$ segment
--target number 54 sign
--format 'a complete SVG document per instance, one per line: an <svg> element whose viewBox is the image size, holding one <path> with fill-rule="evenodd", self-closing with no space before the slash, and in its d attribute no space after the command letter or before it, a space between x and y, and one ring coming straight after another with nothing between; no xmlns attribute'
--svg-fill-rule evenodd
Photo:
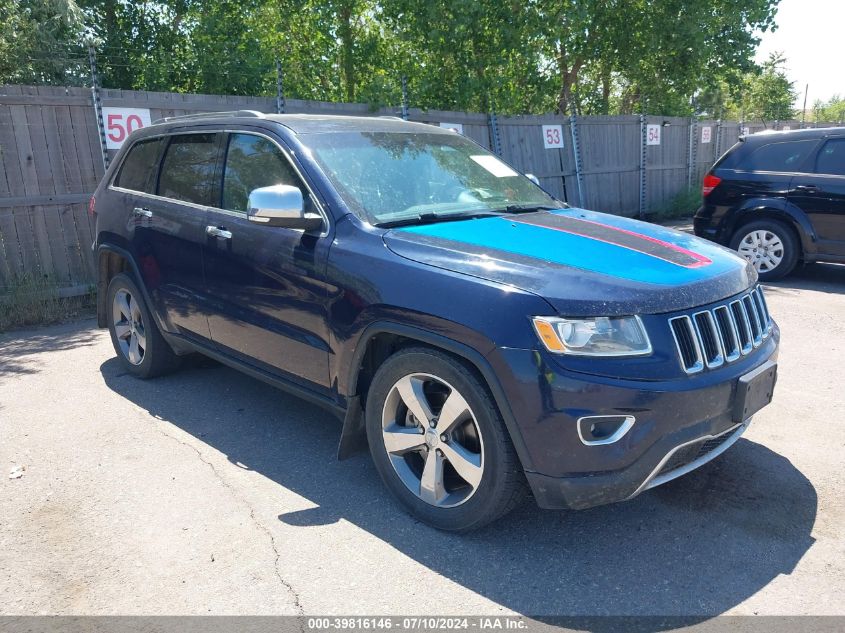
<svg viewBox="0 0 845 633"><path fill-rule="evenodd" d="M137 129L151 125L150 110L141 108L102 107L107 149L119 149L130 133Z"/></svg>

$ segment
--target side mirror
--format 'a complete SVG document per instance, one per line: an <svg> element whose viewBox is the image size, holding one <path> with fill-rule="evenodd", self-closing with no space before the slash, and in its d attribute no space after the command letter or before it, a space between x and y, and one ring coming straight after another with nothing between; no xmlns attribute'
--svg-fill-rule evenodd
<svg viewBox="0 0 845 633"><path fill-rule="evenodd" d="M536 185L540 187L540 182L538 178L533 174L529 173L526 173L525 176Z"/></svg>
<svg viewBox="0 0 845 633"><path fill-rule="evenodd" d="M318 214L305 212L303 193L298 187L287 185L274 185L256 189L251 192L248 199L248 217L250 221L276 227L280 227L310 231L320 229L323 224L323 218Z"/></svg>

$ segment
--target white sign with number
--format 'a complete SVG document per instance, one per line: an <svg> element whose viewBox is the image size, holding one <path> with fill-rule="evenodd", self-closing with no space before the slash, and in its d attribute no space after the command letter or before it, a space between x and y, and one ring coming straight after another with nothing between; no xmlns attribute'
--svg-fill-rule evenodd
<svg viewBox="0 0 845 633"><path fill-rule="evenodd" d="M564 148L564 141L562 127L561 125L542 125L542 131L544 148L549 149L559 149Z"/></svg>
<svg viewBox="0 0 845 633"><path fill-rule="evenodd" d="M746 126L742 126L740 130L740 135L745 136L751 135L750 134L750 128Z"/></svg>
<svg viewBox="0 0 845 633"><path fill-rule="evenodd" d="M704 126L701 130L701 144L707 144L711 143L712 135L712 126Z"/></svg>
<svg viewBox="0 0 845 633"><path fill-rule="evenodd" d="M105 129L107 149L119 149L132 131L151 125L150 109L141 108L103 107L102 112Z"/></svg>
<svg viewBox="0 0 845 633"><path fill-rule="evenodd" d="M439 125L440 128L448 129L455 132L459 134L463 134L463 129L462 124L458 123L447 123L441 122Z"/></svg>
<svg viewBox="0 0 845 633"><path fill-rule="evenodd" d="M661 145L661 126L656 124L648 124L646 132L646 145Z"/></svg>

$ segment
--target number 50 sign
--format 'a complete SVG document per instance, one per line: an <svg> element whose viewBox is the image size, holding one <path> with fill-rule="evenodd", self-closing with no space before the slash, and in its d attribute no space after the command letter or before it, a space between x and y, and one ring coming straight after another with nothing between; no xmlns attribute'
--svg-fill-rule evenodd
<svg viewBox="0 0 845 633"><path fill-rule="evenodd" d="M132 108L102 107L107 149L119 149L130 133L138 129L151 125L150 110L142 108Z"/></svg>

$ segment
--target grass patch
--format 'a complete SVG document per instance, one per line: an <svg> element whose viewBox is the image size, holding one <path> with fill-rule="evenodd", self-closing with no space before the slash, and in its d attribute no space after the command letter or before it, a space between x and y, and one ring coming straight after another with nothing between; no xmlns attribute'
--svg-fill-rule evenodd
<svg viewBox="0 0 845 633"><path fill-rule="evenodd" d="M701 191L699 187L690 187L681 191L667 202L648 213L648 219L652 221L661 221L673 219L678 219L691 218L695 212L701 205Z"/></svg>
<svg viewBox="0 0 845 633"><path fill-rule="evenodd" d="M0 295L0 332L23 327L50 324L94 314L96 309L96 291L93 285L89 287L88 292L81 296L62 297L53 282L45 278L27 274L13 280Z"/></svg>

